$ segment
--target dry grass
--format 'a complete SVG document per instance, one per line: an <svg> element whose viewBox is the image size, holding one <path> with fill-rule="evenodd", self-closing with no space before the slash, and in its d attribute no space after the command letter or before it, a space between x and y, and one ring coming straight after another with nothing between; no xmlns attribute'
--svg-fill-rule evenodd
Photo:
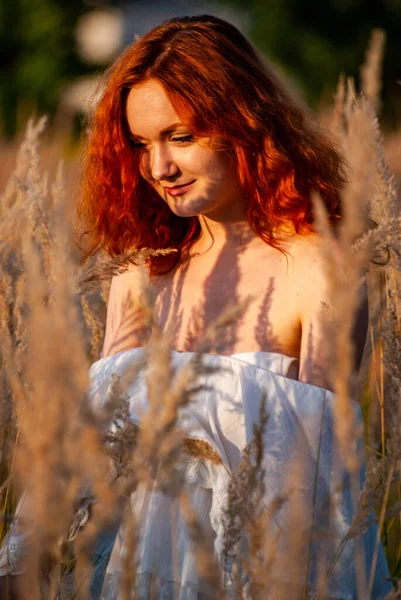
<svg viewBox="0 0 401 600"><path fill-rule="evenodd" d="M138 526L126 500L136 490L152 486L176 496L196 547L198 569L212 589L219 589L221 575L211 540L192 507L181 470L176 466L189 457L214 469L224 469L222 458L207 442L190 439L180 422L180 412L201 389L197 378L203 373L212 374L202 360L203 353L218 346L221 331L237 320L252 299L228 309L199 336L195 359L177 372L170 363L171 335L161 330L154 318L154 298L149 288L144 291L144 315L154 334L143 358L133 363L124 378L112 376L107 397L100 410L90 404L88 368L98 358L102 342L110 278L130 267L131 253L112 261L100 256L81 273L72 243L71 185L65 182L62 167L51 168L52 182L40 164L39 142L45 126L44 120L28 124L15 169L0 201L0 391L3 539L23 490L25 502L20 502L19 527L30 532L23 563L22 592L29 598L88 598L95 536L124 519L126 542L120 597L128 600L137 583L135 554L138 542ZM356 518L336 554L336 561L347 541L361 536L371 517L368 498L372 499L396 588L401 577L400 393L401 389L400 225L398 189L387 163L401 151L401 133L389 137L386 150L375 113L379 108L380 66L384 38L376 31L362 73L364 98L357 93L352 82L341 78L331 120L332 134L337 135L351 166L352 178L343 195L345 219L336 240L326 226L324 210L318 198L314 199L319 230L325 241L325 259L331 295L331 322L327 324L327 338L331 340L335 392L335 434L350 475ZM237 473L225 473L230 480L224 523L224 546L227 562L232 564L233 584L240 598L245 586L253 598L287 598L307 598L314 505L311 524L301 491L305 471L302 440L282 494L266 506L263 455L268 417L262 400L259 422ZM367 275L370 310L369 336L358 381L353 378L351 330L362 278ZM139 426L130 420L126 387L145 370L149 407ZM363 456L356 451L361 432L350 401L355 396L361 402L364 416L368 482L360 497L356 477ZM357 554L359 598L370 598L373 574L364 572L363 558ZM285 540L273 526L275 513L287 509L292 526ZM335 567L321 560L317 597L324 598L328 574ZM294 583L283 583L277 575L291 564ZM150 250L134 256L145 260Z"/></svg>

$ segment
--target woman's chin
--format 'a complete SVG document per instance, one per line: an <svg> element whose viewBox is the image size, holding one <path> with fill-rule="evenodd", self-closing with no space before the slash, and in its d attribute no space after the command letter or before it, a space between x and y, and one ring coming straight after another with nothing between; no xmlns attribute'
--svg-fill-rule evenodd
<svg viewBox="0 0 401 600"><path fill-rule="evenodd" d="M170 208L173 213L180 217L190 217L197 216L205 212L204 202L192 201L176 198L174 202L169 201L168 204Z"/></svg>

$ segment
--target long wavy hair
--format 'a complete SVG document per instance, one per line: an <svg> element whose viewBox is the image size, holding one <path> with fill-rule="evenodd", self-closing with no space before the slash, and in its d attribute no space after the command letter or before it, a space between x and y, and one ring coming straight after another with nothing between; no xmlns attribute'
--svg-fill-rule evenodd
<svg viewBox="0 0 401 600"><path fill-rule="evenodd" d="M330 221L333 225L341 218L340 192L345 180L344 164L341 154L333 141L322 131L305 106L289 92L272 67L265 62L242 34L231 24L214 16L202 15L193 17L173 18L153 29L127 48L108 71L104 90L89 125L77 205L78 222L82 222L80 238L89 235L90 243L83 255L81 263L102 249L112 257L134 250L176 248L175 253L150 257L150 275L167 273L179 262L183 250L190 247L201 233L198 216L180 217L174 214L153 188L140 174L140 152L131 145L126 115L126 101L129 89L146 80L157 80L162 86L181 120L196 137L209 137L232 154L246 202L247 218L254 231L269 245L283 252L278 231L287 223L299 234L313 233L313 215L310 194L316 190L326 205Z"/></svg>

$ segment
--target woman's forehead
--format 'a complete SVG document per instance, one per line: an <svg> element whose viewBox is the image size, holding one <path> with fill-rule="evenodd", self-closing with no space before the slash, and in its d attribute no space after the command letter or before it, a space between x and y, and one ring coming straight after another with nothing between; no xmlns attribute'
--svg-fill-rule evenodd
<svg viewBox="0 0 401 600"><path fill-rule="evenodd" d="M178 126L182 123L163 88L158 82L152 80L134 87L130 91L127 98L126 111L128 123L132 133L138 137L147 138L163 132L167 128L173 126Z"/></svg>

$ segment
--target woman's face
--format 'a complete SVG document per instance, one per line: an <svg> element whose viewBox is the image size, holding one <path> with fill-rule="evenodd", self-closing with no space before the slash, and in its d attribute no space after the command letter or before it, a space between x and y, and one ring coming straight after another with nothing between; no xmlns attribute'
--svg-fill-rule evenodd
<svg viewBox="0 0 401 600"><path fill-rule="evenodd" d="M135 143L141 154L141 175L149 182L165 201L176 215L186 217L204 214L224 216L228 211L235 212L239 205L245 205L234 163L227 152L214 150L207 146L209 138L195 139L191 132L180 120L162 86L155 80L149 80L131 89L128 95L126 111L129 127ZM169 192L168 188L185 185L182 189Z"/></svg>

